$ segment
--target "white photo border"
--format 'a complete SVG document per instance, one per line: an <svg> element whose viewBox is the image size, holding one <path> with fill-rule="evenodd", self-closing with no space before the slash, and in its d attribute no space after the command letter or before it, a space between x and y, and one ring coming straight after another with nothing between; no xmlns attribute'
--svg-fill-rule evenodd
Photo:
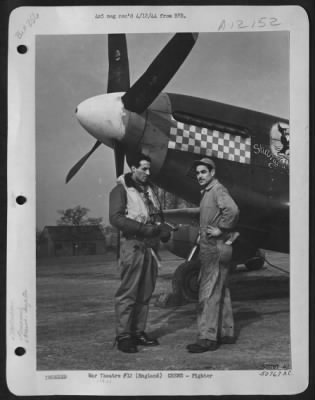
<svg viewBox="0 0 315 400"><path fill-rule="evenodd" d="M309 229L309 158L309 38L308 34L309 26L307 15L303 8L295 6L94 6L67 6L63 7L19 7L10 14L8 60L8 179L7 268L7 382L10 390L17 395L148 395L156 394L165 395L268 394L298 394L307 388L309 372L308 360L309 292ZM128 380L112 379L107 382L89 382L87 371L48 371L53 374L60 375L60 379L46 380L47 371L36 371L36 269L35 216L36 206L35 183L36 179L35 148L35 35L56 35L121 33L120 19L112 19L105 24L94 18L96 13L160 13L170 13L184 13L187 18L174 21L165 19L149 20L128 19L123 25L124 33L181 32L205 32L218 31L219 22L228 19L250 21L257 21L263 16L281 21L280 25L252 26L241 28L234 24L226 24L225 31L270 31L285 30L290 32L290 129L293 133L290 139L290 164L299 168L291 168L290 175L290 277L290 296L292 369L289 375L278 376L260 376L258 371L211 371L214 377L208 381L197 382L190 379L184 379L179 383L168 379L164 371L155 371L162 374L162 380ZM17 196L26 196L27 202L20 206L16 201ZM16 48L24 44L28 50L26 54L19 54ZM16 348L25 348L26 352L22 357L16 354Z"/></svg>

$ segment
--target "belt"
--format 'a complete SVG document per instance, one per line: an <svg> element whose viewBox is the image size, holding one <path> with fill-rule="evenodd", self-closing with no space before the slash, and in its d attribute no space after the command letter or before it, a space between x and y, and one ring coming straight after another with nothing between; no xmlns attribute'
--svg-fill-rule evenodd
<svg viewBox="0 0 315 400"><path fill-rule="evenodd" d="M127 240L135 240L143 242L146 247L148 248L152 248L156 247L159 243L159 236L156 236L152 238L144 238L143 236L131 235L123 235L123 238Z"/></svg>
<svg viewBox="0 0 315 400"><path fill-rule="evenodd" d="M217 241L218 242L223 242L226 244L231 245L240 235L240 233L236 231L231 231L229 232L223 232L220 236L216 237L211 237L211 239L213 239ZM201 228L200 230L204 233L206 233L206 228Z"/></svg>

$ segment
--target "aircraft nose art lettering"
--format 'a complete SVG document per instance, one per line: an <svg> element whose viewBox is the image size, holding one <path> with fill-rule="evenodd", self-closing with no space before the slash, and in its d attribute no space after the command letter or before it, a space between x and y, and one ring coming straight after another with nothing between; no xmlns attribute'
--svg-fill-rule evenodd
<svg viewBox="0 0 315 400"><path fill-rule="evenodd" d="M121 93L111 93L90 98L84 101L78 106L76 115L81 125L93 136L98 140L108 146L113 147L112 140L122 140L125 135L126 124L128 123L129 111L125 110L121 100Z"/></svg>
<svg viewBox="0 0 315 400"><path fill-rule="evenodd" d="M251 137L244 137L217 130L196 126L177 121L172 117L172 126L170 130L170 139L168 144L168 148L178 150L190 152L200 155L205 155L213 157L241 163L250 164L251 158Z"/></svg>

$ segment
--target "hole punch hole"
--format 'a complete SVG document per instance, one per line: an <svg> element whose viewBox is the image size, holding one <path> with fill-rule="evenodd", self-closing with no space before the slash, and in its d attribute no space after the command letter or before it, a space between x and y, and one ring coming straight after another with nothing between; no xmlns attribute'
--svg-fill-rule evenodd
<svg viewBox="0 0 315 400"><path fill-rule="evenodd" d="M25 45L19 45L17 48L18 53L23 54L25 54L28 50L27 46Z"/></svg>
<svg viewBox="0 0 315 400"><path fill-rule="evenodd" d="M23 356L26 352L25 348L23 347L17 347L15 350L15 354L18 356Z"/></svg>
<svg viewBox="0 0 315 400"><path fill-rule="evenodd" d="M19 195L21 196L17 196L16 201L17 204L21 205L25 204L27 200L25 196Z"/></svg>

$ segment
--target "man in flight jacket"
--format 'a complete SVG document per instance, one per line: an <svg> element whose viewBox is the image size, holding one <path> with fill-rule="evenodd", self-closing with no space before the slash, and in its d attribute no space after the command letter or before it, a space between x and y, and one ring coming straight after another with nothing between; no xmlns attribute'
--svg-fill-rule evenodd
<svg viewBox="0 0 315 400"><path fill-rule="evenodd" d="M131 172L118 178L116 187L110 192L109 218L112 225L122 232L120 255L121 282L115 296L116 329L118 348L121 352L136 353L138 345L155 346L159 344L158 339L147 336L145 329L148 316L149 304L155 287L157 276L157 269L156 252L160 240L167 241L171 234L161 222L161 207L149 181L151 162L150 158L140 153L130 161Z"/></svg>

